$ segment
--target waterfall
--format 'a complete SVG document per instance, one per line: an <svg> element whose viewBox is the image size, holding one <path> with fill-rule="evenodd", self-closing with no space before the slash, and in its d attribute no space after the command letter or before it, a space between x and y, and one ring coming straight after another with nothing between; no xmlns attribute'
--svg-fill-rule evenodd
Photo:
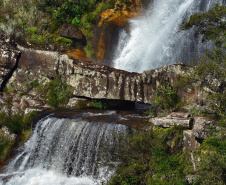
<svg viewBox="0 0 226 185"><path fill-rule="evenodd" d="M79 118L66 118L46 117L38 122L33 132L32 137L26 142L22 151L9 165L7 175L13 175L5 185L32 185L36 184L41 185L81 185L98 184L102 181L106 181L111 176L114 171L114 165L112 151L116 150L118 145L118 139L117 134L127 134L128 126L110 123L104 123L93 121L89 121Z"/></svg>
<svg viewBox="0 0 226 185"><path fill-rule="evenodd" d="M202 44L200 36L199 38L194 36L194 29L186 31L181 31L180 27L183 21L188 19L192 14L199 12L203 12L207 11L217 3L225 4L225 0L155 0L150 4L146 13L139 18L130 20L130 31L129 35L124 29L120 34L118 43L114 55L112 66L116 68L132 72L143 72L144 70L148 70L178 62L189 63L192 59L202 55L205 49L210 47L211 43Z"/></svg>

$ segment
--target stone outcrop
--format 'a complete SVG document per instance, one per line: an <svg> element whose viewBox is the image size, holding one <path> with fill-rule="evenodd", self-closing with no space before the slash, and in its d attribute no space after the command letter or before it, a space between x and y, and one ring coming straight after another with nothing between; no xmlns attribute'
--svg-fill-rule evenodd
<svg viewBox="0 0 226 185"><path fill-rule="evenodd" d="M174 126L182 126L186 128L190 128L192 125L192 119L191 119L189 114L187 113L174 112L169 115L165 117L160 117L152 118L148 121L150 122L154 125L152 126L160 126L166 128L168 128Z"/></svg>
<svg viewBox="0 0 226 185"><path fill-rule="evenodd" d="M61 37L65 37L70 39L74 41L74 43L79 43L83 45L86 45L86 41L85 37L81 31L74 25L68 24L64 23L66 24L63 24L60 28L58 33Z"/></svg>
<svg viewBox="0 0 226 185"><path fill-rule="evenodd" d="M197 138L202 140L208 138L210 135L211 131L216 130L216 127L213 122L208 120L203 117L195 117L194 126L192 130L192 135Z"/></svg>
<svg viewBox="0 0 226 185"><path fill-rule="evenodd" d="M65 54L61 54L58 52L45 51L39 50L29 49L18 46L18 48L22 54L18 64L17 70L14 72L7 85L8 88L13 88L15 92L21 92L26 93L28 90L29 84L35 80L38 80L40 85L43 85L58 74L71 86L73 87L73 96L101 99L110 99L132 101L152 104L154 91L163 83L170 82L172 85L177 82L177 75L183 73L182 69L184 68L184 64L176 64L169 66L165 66L154 70L146 71L141 74L137 73L132 73L121 70L119 70L97 63L72 59ZM39 94L35 94L30 93L33 97Z"/></svg>
<svg viewBox="0 0 226 185"><path fill-rule="evenodd" d="M197 151L200 145L200 144L195 138L192 134L192 130L184 130L183 132L184 150L186 150L188 152L193 152Z"/></svg>
<svg viewBox="0 0 226 185"><path fill-rule="evenodd" d="M1 99L1 107L6 107L8 100L13 101L13 111L21 110L23 111L31 107L37 108L46 107L46 92L43 92L43 86L44 86L58 75L72 87L73 91L73 97L80 97L96 99L117 100L122 101L139 102L151 104L154 98L154 94L155 90L168 81L173 85L177 82L177 75L184 75L183 71L184 65L179 63L170 66L166 66L153 70L145 71L141 74L137 73L132 73L121 70L118 70L102 64L91 62L88 60L81 60L78 56L70 57L67 55L59 52L38 50L23 47L18 45L13 51L19 55L17 59L16 70L11 72L10 77L7 81L7 88L11 93L10 97L2 96ZM34 89L32 85L34 82L39 84L39 89ZM183 89L183 93L181 93L181 97L190 93ZM7 68L3 66L0 70L5 71ZM189 121L185 121L184 125L189 125ZM170 119L175 126L174 120L170 118ZM1 61L5 61L3 55ZM84 53L83 54L84 59L86 59ZM10 48L8 52L12 52Z"/></svg>

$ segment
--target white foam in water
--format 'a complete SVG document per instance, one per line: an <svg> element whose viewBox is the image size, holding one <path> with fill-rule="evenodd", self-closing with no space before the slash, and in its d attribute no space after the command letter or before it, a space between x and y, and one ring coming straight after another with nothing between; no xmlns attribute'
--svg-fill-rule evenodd
<svg viewBox="0 0 226 185"><path fill-rule="evenodd" d="M46 118L38 122L32 136L25 144L24 148L13 161L9 164L7 174L0 175L0 179L8 176L12 176L6 184L7 185L82 185L101 184L101 182L106 182L114 172L117 164L111 161L111 151L117 148L119 141L117 138L117 133L127 134L128 127L124 125L118 124L95 122L90 122L79 119L70 119L62 118L46 117ZM0 185L4 182L0 180Z"/></svg>
<svg viewBox="0 0 226 185"><path fill-rule="evenodd" d="M159 67L164 65L168 65L173 63L180 62L189 63L190 60L197 57L204 52L204 49L209 46L202 43L200 38L196 38L194 35L194 30L180 31L180 26L184 19L188 19L189 16L196 12L202 11L206 11L213 7L217 3L223 3L224 0L155 0L149 7L149 8L145 15L137 19L131 20L130 23L131 31L128 35L124 30L120 33L118 45L115 52L112 66L116 68L132 72L141 72Z"/></svg>
<svg viewBox="0 0 226 185"><path fill-rule="evenodd" d="M30 169L23 172L25 173L21 175L17 175L9 180L6 184L7 185L91 185L95 184L94 180L90 177L68 177L64 175L56 173L57 172L52 171L48 171L44 169L40 168L36 168L34 169Z"/></svg>

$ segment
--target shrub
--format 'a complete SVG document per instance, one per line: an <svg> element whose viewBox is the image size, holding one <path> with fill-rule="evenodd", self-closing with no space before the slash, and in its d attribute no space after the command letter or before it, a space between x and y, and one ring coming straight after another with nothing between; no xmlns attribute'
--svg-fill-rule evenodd
<svg viewBox="0 0 226 185"><path fill-rule="evenodd" d="M220 138L218 137L214 137L204 140L199 150L199 154L200 160L198 164L197 175L197 179L195 183L197 184L204 185L222 185L226 183L226 142L225 137Z"/></svg>
<svg viewBox="0 0 226 185"><path fill-rule="evenodd" d="M0 135L0 161L4 161L8 155L10 151L10 150L12 147L14 143L14 141L8 139Z"/></svg>
<svg viewBox="0 0 226 185"><path fill-rule="evenodd" d="M155 128L153 131L147 130L136 131L133 136L129 137L128 139L124 138L121 139L121 145L118 154L120 163L117 168L116 173L117 173L111 180L109 184L113 185L116 184L169 184L187 184L184 179L185 179L185 172L192 172L192 166L186 154L181 154L182 150L181 146L179 149L175 146L180 144L183 137L182 130L184 128L176 127L174 128L165 129L161 128Z"/></svg>
<svg viewBox="0 0 226 185"><path fill-rule="evenodd" d="M207 50L205 55L200 60L196 61L196 65L194 70L188 77L187 83L199 82L201 87L205 87L207 95L206 99L208 99L206 103L211 111L208 113L214 113L214 119L218 120L221 125L226 126L222 122L225 118L226 97L225 96L226 72L225 74L226 60L225 44L226 42L226 33L225 31L226 27L226 23L224 19L226 14L226 7L216 4L212 9L207 12L203 13L197 13L191 16L189 21L183 24L182 29L189 29L196 25L196 35L203 35L203 42L210 40L213 42L215 47L211 50ZM182 81L182 83L187 81Z"/></svg>
<svg viewBox="0 0 226 185"><path fill-rule="evenodd" d="M61 77L56 77L55 79L51 80L51 81L48 86L47 103L50 106L55 108L64 106L72 96L72 92L70 88L66 83L67 82L61 81L63 80L59 78Z"/></svg>
<svg viewBox="0 0 226 185"><path fill-rule="evenodd" d="M102 101L94 100L91 102L91 107L94 107L100 109L106 109L107 107L107 106L106 102Z"/></svg>
<svg viewBox="0 0 226 185"><path fill-rule="evenodd" d="M169 111L167 110L173 111L177 110L180 105L184 102L180 101L179 97L177 94L176 90L172 87L170 83L166 82L168 83L164 83L160 86L158 88L155 92L154 97L154 101L152 105L153 105L149 110L149 115L152 116L156 116L158 112L159 115L160 114L165 111Z"/></svg>
<svg viewBox="0 0 226 185"><path fill-rule="evenodd" d="M25 116L22 114L18 114L8 115L5 113L0 113L0 122L2 126L6 126L9 130L12 133L16 134L20 134L24 131L31 129L31 122L34 116L36 116L38 112L36 111L33 112Z"/></svg>
<svg viewBox="0 0 226 185"><path fill-rule="evenodd" d="M68 46L68 47L72 45L72 40L64 37L59 37L56 39L56 43L59 45L64 46Z"/></svg>

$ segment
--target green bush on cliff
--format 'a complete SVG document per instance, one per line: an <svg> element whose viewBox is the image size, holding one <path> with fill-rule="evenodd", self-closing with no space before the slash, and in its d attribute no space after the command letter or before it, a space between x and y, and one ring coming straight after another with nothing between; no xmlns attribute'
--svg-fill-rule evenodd
<svg viewBox="0 0 226 185"><path fill-rule="evenodd" d="M5 137L0 135L0 161L4 161L8 155L10 151L11 150L14 143L14 141L6 138Z"/></svg>
<svg viewBox="0 0 226 185"><path fill-rule="evenodd" d="M106 109L107 107L107 103L103 101L99 100L101 101L95 100L94 99L91 103L91 107L94 107L100 109Z"/></svg>
<svg viewBox="0 0 226 185"><path fill-rule="evenodd" d="M32 120L38 113L38 111L34 111L27 115L19 114L12 114L0 113L0 126L2 127L4 126L8 128L9 132L14 134L21 135L22 141L19 143L22 144L28 140L31 134L31 128ZM14 139L10 139L8 136L2 135L1 131L0 133L0 161L4 161L6 159L10 152L13 148L15 141Z"/></svg>
<svg viewBox="0 0 226 185"><path fill-rule="evenodd" d="M51 81L48 85L47 104L55 108L64 106L68 101L71 96L72 98L72 92L70 88L60 77L56 77L55 79L51 80Z"/></svg>
<svg viewBox="0 0 226 185"><path fill-rule="evenodd" d="M20 134L24 131L30 130L31 128L31 122L34 116L36 116L38 112L36 111L35 111L25 116L21 113L22 114L15 114L9 115L5 113L0 113L0 125L2 126L6 126L9 130L12 133L16 134Z"/></svg>
<svg viewBox="0 0 226 185"><path fill-rule="evenodd" d="M158 113L165 111L171 110L169 111L174 111L178 108L180 101L180 100L175 89L173 88L171 84L167 82L168 83L164 83L155 90L154 101L152 105L153 105L149 110L149 114L152 116L156 116L158 110Z"/></svg>

